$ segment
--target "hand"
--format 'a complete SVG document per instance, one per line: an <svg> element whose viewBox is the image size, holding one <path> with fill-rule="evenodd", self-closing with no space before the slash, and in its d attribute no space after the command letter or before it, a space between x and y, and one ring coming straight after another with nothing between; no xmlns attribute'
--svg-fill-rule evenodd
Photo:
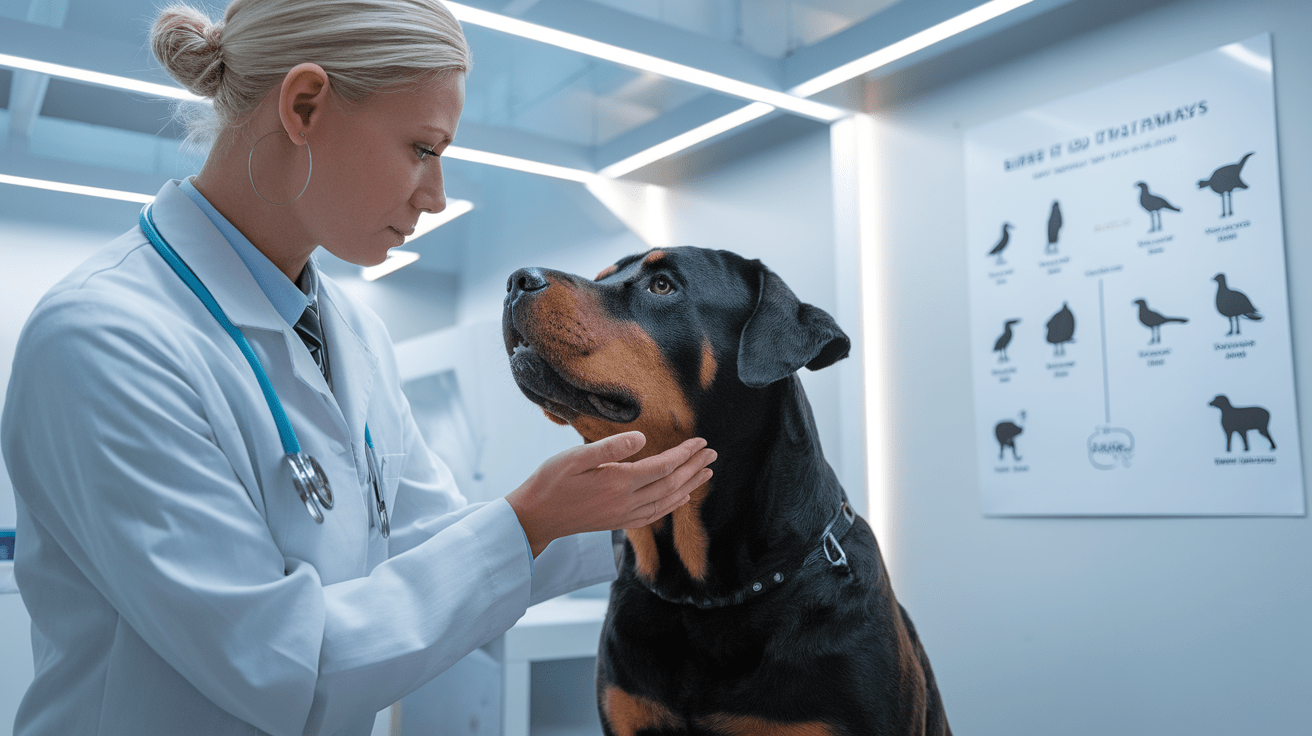
<svg viewBox="0 0 1312 736"><path fill-rule="evenodd" d="M707 466L718 457L701 438L691 439L658 455L634 462L620 462L641 450L647 439L637 431L616 435L562 452L545 461L524 484L506 496L525 531L535 557L554 539L582 532L636 528L649 524L687 502L692 491L710 479L712 472Z"/></svg>

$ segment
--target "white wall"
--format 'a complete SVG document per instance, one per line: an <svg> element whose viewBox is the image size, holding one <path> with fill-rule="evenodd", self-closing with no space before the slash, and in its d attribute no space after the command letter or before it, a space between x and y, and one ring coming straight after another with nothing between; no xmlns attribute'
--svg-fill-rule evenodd
<svg viewBox="0 0 1312 736"><path fill-rule="evenodd" d="M1304 459L1312 442L1312 299L1312 254L1305 246L1312 232L1309 120L1312 115L1312 5L1304 0L1181 0L1159 6L988 70L958 69L959 81L876 111L881 201L877 203L886 291L891 425L888 448L893 478L892 516L895 587L925 641L955 732L983 736L1038 736L1308 734L1312 722L1312 521L1307 518L1109 518L987 519L980 516L970 374L962 133L971 127L1040 103L1266 31L1273 32L1278 123L1294 342Z"/></svg>

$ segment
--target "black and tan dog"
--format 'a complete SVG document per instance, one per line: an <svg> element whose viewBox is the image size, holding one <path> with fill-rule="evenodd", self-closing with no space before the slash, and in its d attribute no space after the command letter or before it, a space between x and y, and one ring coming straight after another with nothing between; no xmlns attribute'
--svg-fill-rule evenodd
<svg viewBox="0 0 1312 736"><path fill-rule="evenodd" d="M556 422L571 424L589 441L637 428L649 439L639 458L657 453L698 435L718 452L712 481L695 491L689 503L648 527L628 531L620 578L613 586L598 659L598 695L603 727L610 736L682 734L788 736L948 735L950 731L928 659L908 616L894 597L874 536L865 521L852 513L836 476L822 455L813 418L796 370L823 368L848 355L849 341L828 313L799 301L779 277L760 263L726 252L684 247L631 256L601 272L595 280L542 269L521 269L509 278L502 328L514 376L522 391Z"/></svg>

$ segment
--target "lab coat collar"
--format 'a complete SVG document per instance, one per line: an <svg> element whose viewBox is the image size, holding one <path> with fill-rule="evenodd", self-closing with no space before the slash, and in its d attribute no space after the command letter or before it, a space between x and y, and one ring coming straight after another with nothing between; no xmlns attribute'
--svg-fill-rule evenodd
<svg viewBox="0 0 1312 736"><path fill-rule="evenodd" d="M162 187L151 207L152 218L157 230L211 293L231 322L236 326L278 331L283 331L287 325L260 288L250 271L234 249L210 220L179 188L179 181L171 180Z"/></svg>
<svg viewBox="0 0 1312 736"><path fill-rule="evenodd" d="M165 183L152 206L152 215L156 228L211 293L231 322L239 327L261 329L282 333L296 376L304 383L336 401L352 431L362 433L378 359L333 302L344 298L339 289L325 288L332 283L319 274L320 315L338 388L337 395L330 389L310 354L292 328L278 313L235 250L204 212L179 189L179 181Z"/></svg>

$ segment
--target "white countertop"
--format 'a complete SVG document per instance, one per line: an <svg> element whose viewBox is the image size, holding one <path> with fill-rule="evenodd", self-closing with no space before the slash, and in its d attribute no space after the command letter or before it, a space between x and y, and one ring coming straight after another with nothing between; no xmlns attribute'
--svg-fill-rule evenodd
<svg viewBox="0 0 1312 736"><path fill-rule="evenodd" d="M18 591L14 577L14 565L13 561L0 561L0 594L11 593L17 593Z"/></svg>

